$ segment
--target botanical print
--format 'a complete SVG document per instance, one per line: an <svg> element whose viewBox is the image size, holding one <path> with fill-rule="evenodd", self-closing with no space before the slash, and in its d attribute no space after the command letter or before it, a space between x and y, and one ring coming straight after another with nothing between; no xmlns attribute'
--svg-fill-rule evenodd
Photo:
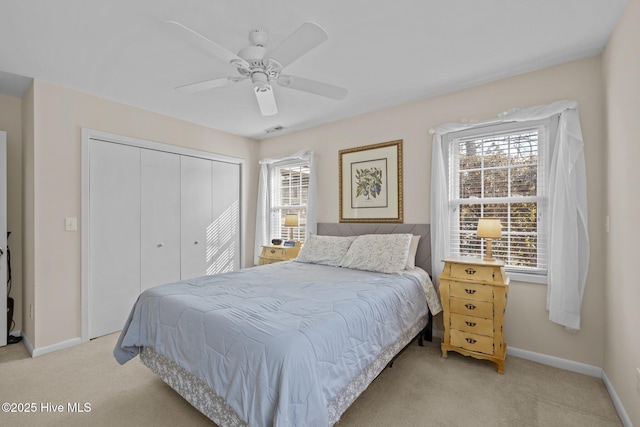
<svg viewBox="0 0 640 427"><path fill-rule="evenodd" d="M403 195L402 140L381 143L345 149L338 152L339 186L339 202L340 222L403 223Z"/></svg>
<svg viewBox="0 0 640 427"><path fill-rule="evenodd" d="M364 162L355 162L351 164L353 189L352 192L352 208L363 208L384 207L388 207L387 188L387 159L383 158Z"/></svg>

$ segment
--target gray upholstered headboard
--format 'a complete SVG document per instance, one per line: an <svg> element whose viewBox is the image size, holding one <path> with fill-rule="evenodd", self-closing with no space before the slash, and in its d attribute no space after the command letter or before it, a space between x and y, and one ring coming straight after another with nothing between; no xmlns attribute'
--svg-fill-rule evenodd
<svg viewBox="0 0 640 427"><path fill-rule="evenodd" d="M317 235L350 236L368 234L387 234L408 233L421 236L416 256L416 265L427 271L431 276L431 249L430 224L399 224L377 223L317 223Z"/></svg>

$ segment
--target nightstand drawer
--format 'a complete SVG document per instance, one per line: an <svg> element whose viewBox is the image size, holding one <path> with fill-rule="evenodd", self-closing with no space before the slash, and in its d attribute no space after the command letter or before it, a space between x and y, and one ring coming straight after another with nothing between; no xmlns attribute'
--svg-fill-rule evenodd
<svg viewBox="0 0 640 427"><path fill-rule="evenodd" d="M494 271L493 267L467 264L451 264L450 276L453 278L458 278L468 280L487 282L491 283L494 279Z"/></svg>
<svg viewBox="0 0 640 427"><path fill-rule="evenodd" d="M463 348L468 350L485 354L494 354L493 343L493 338L487 336L470 333L453 329L450 331L451 339L451 345L454 346Z"/></svg>
<svg viewBox="0 0 640 427"><path fill-rule="evenodd" d="M457 313L470 316L491 319L493 319L493 303L460 298L450 298L449 303L451 313Z"/></svg>
<svg viewBox="0 0 640 427"><path fill-rule="evenodd" d="M494 334L494 328L493 319L462 315L463 314L452 313L450 325L452 329L469 332L492 337Z"/></svg>
<svg viewBox="0 0 640 427"><path fill-rule="evenodd" d="M265 245L263 246L262 251L259 257L259 265L264 265L273 263L283 261L294 259L298 256L300 249L299 242L295 246Z"/></svg>
<svg viewBox="0 0 640 427"><path fill-rule="evenodd" d="M286 258L286 249L282 248L264 247L261 256L269 258L282 259Z"/></svg>
<svg viewBox="0 0 640 427"><path fill-rule="evenodd" d="M459 282L455 282L454 286L451 286L450 291L450 296L453 297L463 298L489 302L493 301L493 287L494 286Z"/></svg>

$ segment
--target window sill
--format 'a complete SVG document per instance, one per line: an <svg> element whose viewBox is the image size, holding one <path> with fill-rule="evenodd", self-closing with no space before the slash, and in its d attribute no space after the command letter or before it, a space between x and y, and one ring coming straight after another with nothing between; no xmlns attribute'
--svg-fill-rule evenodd
<svg viewBox="0 0 640 427"><path fill-rule="evenodd" d="M506 272L512 281L523 282L542 284L547 284L547 275L538 275L516 272L511 272L506 269Z"/></svg>

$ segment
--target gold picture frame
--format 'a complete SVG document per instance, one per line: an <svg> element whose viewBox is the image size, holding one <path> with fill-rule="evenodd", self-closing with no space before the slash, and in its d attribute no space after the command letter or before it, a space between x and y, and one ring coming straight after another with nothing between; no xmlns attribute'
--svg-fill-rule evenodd
<svg viewBox="0 0 640 427"><path fill-rule="evenodd" d="M403 175L402 140L396 140L387 142L341 150L339 152L339 223L403 223Z"/></svg>

